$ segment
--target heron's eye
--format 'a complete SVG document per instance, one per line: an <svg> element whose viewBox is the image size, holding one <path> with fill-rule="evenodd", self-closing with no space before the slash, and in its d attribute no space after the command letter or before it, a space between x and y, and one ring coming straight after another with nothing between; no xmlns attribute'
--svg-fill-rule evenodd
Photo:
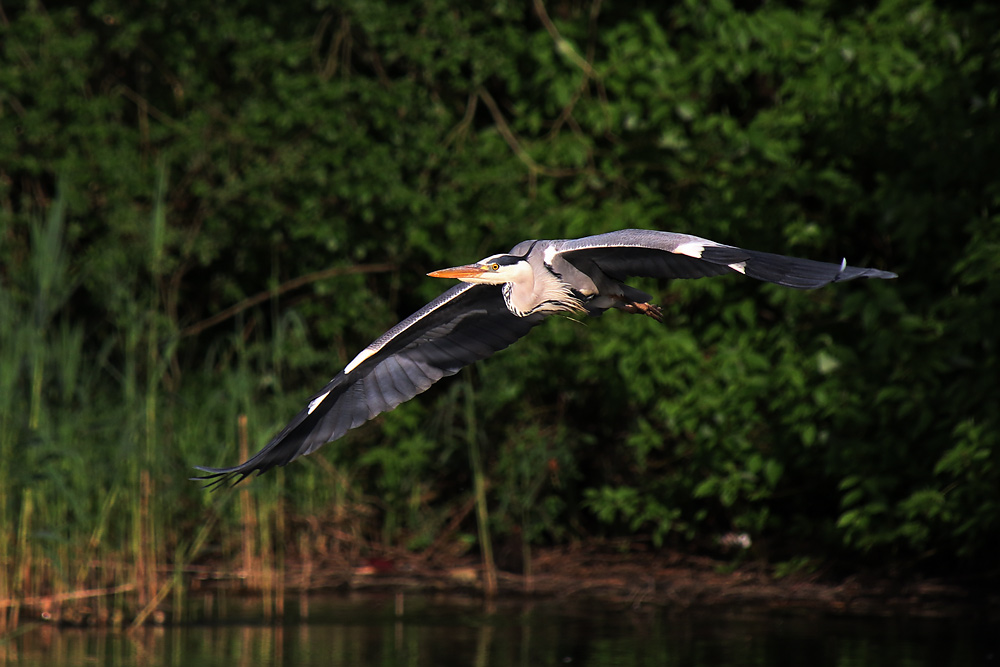
<svg viewBox="0 0 1000 667"><path fill-rule="evenodd" d="M495 271L494 272L499 270L500 266L498 263L494 263L489 266L491 271Z"/></svg>

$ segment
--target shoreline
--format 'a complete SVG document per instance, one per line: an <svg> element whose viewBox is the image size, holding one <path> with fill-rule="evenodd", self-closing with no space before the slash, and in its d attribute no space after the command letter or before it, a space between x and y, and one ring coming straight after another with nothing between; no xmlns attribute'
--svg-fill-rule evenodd
<svg viewBox="0 0 1000 667"><path fill-rule="evenodd" d="M496 570L497 592L493 597L484 594L482 562L474 555L443 557L400 550L358 560L352 564L338 556L321 563L314 559L286 561L283 569L232 569L209 564L193 565L180 570L162 571L159 592L149 600L140 600L136 585L127 583L28 599L0 601L0 610L17 607L20 625L33 622L70 627L136 627L192 622L179 602L222 593L265 600L269 619L283 617L287 599L329 595L384 594L450 595L483 600L522 600L526 602L545 600L590 601L636 610L659 608L669 613L734 610L773 614L804 613L849 617L1000 618L1000 592L991 587L932 578L895 579L857 574L838 579L800 572L776 578L765 565L752 562L736 565L729 561L672 553L619 553L581 546L534 548L531 575Z"/></svg>

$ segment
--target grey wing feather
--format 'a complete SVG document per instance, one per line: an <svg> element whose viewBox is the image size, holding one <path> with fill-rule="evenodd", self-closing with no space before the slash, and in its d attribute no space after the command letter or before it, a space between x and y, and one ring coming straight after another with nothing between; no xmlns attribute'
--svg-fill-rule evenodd
<svg viewBox="0 0 1000 667"><path fill-rule="evenodd" d="M897 277L894 273L875 269L847 266L846 262L829 263L737 248L690 235L649 230L622 230L583 238L556 242L557 253L572 264L594 263L610 276L620 280L630 276L661 278L696 278L734 273L739 273L760 280L800 289L813 289L830 283L864 277L888 279Z"/></svg>
<svg viewBox="0 0 1000 667"><path fill-rule="evenodd" d="M512 344L543 319L543 314L519 318L507 310L499 286L461 284L454 287L391 329L373 343L359 356L368 355L348 372L342 371L310 399L309 404L259 452L244 463L230 468L196 468L208 474L197 479L210 480L212 484L236 483L255 472L260 473L277 466L283 466L301 456L308 454L379 414L390 410L429 388L433 383Z"/></svg>

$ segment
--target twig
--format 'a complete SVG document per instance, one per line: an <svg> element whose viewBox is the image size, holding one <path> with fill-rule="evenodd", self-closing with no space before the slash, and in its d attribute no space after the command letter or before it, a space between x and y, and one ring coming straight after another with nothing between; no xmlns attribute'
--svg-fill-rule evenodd
<svg viewBox="0 0 1000 667"><path fill-rule="evenodd" d="M75 600L113 595L123 592L127 592L135 589L135 583L128 583L113 587L102 589L90 589L58 594L19 599L11 598L0 600L0 608L6 608L18 605L34 607L43 607L52 604Z"/></svg>
<svg viewBox="0 0 1000 667"><path fill-rule="evenodd" d="M454 141L466 133L473 120L479 97L474 93L469 96L469 101L464 115L462 119L446 136L443 142L443 146L447 147Z"/></svg>
<svg viewBox="0 0 1000 667"><path fill-rule="evenodd" d="M341 17L339 25L333 33L325 55L321 53L323 41L334 18L333 12L326 12L320 20L313 37L312 54L312 60L319 76L325 82L335 75L341 64L340 59L341 52L345 54L345 61L349 61L351 20L348 16Z"/></svg>
<svg viewBox="0 0 1000 667"><path fill-rule="evenodd" d="M181 330L179 335L183 337L195 335L208 328L226 320L245 310L269 299L291 290L329 277L362 273L373 273L390 271L396 268L395 264L384 263L330 268L295 278L284 283L275 288L261 292L230 307L211 317L191 325Z"/></svg>
<svg viewBox="0 0 1000 667"><path fill-rule="evenodd" d="M183 126L166 114L150 104L146 99L137 93L128 86L122 83L118 83L116 89L125 97L134 103L144 113L155 118L168 127L175 130L184 130Z"/></svg>
<svg viewBox="0 0 1000 667"><path fill-rule="evenodd" d="M506 122L495 101L485 88L480 87L477 92L490 111L498 130L515 154L529 169L532 174L540 174L557 177L574 175L578 171L567 169L555 169L541 165L534 160L524 149Z"/></svg>
<svg viewBox="0 0 1000 667"><path fill-rule="evenodd" d="M219 515L217 510L223 506L233 495L231 488L227 493L218 498L213 505L214 510L203 524L181 559L182 567L194 560L206 543L209 535L216 524ZM148 618L159 606L169 593L177 581L177 576L169 578L144 608L135 617L129 627L130 632L142 626Z"/></svg>
<svg viewBox="0 0 1000 667"><path fill-rule="evenodd" d="M541 21L555 43L558 51L567 57L585 73L589 78L596 79L600 78L598 74L586 59L581 56L569 41L562 37L547 13L542 0L534 0L534 8Z"/></svg>
<svg viewBox="0 0 1000 667"><path fill-rule="evenodd" d="M450 540L461 524L472 510L476 507L476 495L472 494L464 504L456 511L446 527L441 531L430 547L425 550L421 555L425 560L429 560L436 555L437 552L442 549L446 541Z"/></svg>

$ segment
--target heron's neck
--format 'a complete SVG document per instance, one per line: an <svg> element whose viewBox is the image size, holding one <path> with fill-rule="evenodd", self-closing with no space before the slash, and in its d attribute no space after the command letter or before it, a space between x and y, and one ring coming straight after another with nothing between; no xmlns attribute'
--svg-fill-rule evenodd
<svg viewBox="0 0 1000 667"><path fill-rule="evenodd" d="M549 313L584 309L580 300L574 295L571 287L550 271L534 272L527 269L517 282L503 283L502 290L507 309L521 318L534 313Z"/></svg>

